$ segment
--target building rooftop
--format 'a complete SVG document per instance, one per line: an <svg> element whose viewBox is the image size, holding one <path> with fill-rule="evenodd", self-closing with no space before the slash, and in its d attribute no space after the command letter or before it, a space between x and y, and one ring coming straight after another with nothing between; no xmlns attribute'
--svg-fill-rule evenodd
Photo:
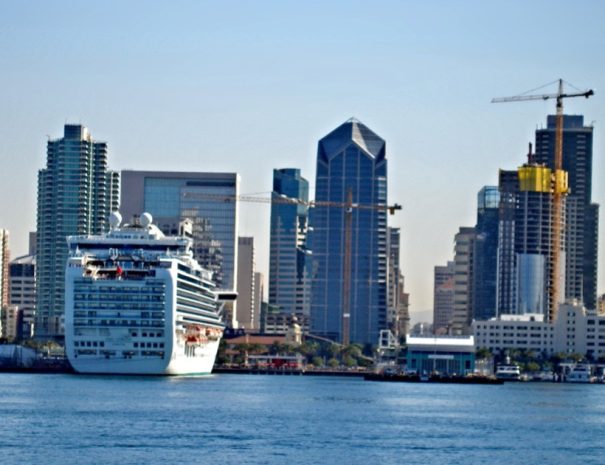
<svg viewBox="0 0 605 465"><path fill-rule="evenodd" d="M474 348L474 336L407 336L406 341L407 345L422 346L453 346Z"/></svg>

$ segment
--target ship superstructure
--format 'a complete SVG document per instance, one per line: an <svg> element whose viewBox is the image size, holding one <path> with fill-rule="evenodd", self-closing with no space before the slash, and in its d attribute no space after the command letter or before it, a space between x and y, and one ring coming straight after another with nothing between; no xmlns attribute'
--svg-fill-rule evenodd
<svg viewBox="0 0 605 465"><path fill-rule="evenodd" d="M116 212L110 217L111 230L106 234L91 236L68 236L69 257L66 265L65 322L65 342L68 359L78 373L92 373L179 375L209 374L212 369L224 327L218 311L218 302L211 273L201 268L193 258L191 238L186 236L191 224L183 222L179 236L167 237L153 224L151 215L145 213L132 224L120 227L121 217Z"/></svg>

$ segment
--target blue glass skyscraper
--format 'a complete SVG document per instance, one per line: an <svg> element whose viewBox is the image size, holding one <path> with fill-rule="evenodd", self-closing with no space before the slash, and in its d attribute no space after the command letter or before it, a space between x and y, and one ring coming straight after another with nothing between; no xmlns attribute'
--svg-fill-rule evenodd
<svg viewBox="0 0 605 465"><path fill-rule="evenodd" d="M273 175L273 185L271 211L269 296L269 303L279 308L280 312L292 314L302 314L309 315L310 307L310 253L307 246L308 218L308 192L309 188L307 180L301 176L299 169L275 169ZM288 199L295 199L303 202L298 204L287 203Z"/></svg>
<svg viewBox="0 0 605 465"><path fill-rule="evenodd" d="M311 325L312 333L339 341L347 340L343 335L343 320L348 317L350 342L377 344L381 329L387 329L387 210L355 208L351 209L350 249L346 247L345 217L347 212L343 206L351 195L353 204L370 206L387 205L387 165L385 141L358 120L350 119L319 141L318 147L315 200L317 205L312 213L312 248L314 267L312 284ZM345 294L345 286L349 289L349 304L347 309ZM350 268L346 269L346 253L350 254Z"/></svg>
<svg viewBox="0 0 605 465"><path fill-rule="evenodd" d="M486 320L496 316L497 264L499 229L499 216L500 194L497 186L485 186L478 192L477 222L475 229L475 234L473 260L473 279L472 318L479 320Z"/></svg>

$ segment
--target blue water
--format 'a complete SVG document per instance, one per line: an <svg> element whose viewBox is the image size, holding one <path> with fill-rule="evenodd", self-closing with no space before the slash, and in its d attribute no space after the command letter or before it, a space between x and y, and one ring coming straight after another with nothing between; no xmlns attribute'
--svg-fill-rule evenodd
<svg viewBox="0 0 605 465"><path fill-rule="evenodd" d="M361 379L288 376L221 375L200 379L1 374L0 379L0 463L79 464L298 464L547 464L605 464L605 385L507 384L503 386L471 386L365 382Z"/></svg>

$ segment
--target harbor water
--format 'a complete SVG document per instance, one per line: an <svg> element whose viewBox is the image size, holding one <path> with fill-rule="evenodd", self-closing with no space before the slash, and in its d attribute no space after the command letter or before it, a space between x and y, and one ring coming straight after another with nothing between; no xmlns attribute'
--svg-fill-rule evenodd
<svg viewBox="0 0 605 465"><path fill-rule="evenodd" d="M510 383L498 386L366 382L358 378L247 375L218 375L202 378L126 377L56 375L0 374L0 464L42 463L47 464L239 464L536 464L603 464L605 457L602 440L605 435L605 385L582 385L539 383Z"/></svg>

